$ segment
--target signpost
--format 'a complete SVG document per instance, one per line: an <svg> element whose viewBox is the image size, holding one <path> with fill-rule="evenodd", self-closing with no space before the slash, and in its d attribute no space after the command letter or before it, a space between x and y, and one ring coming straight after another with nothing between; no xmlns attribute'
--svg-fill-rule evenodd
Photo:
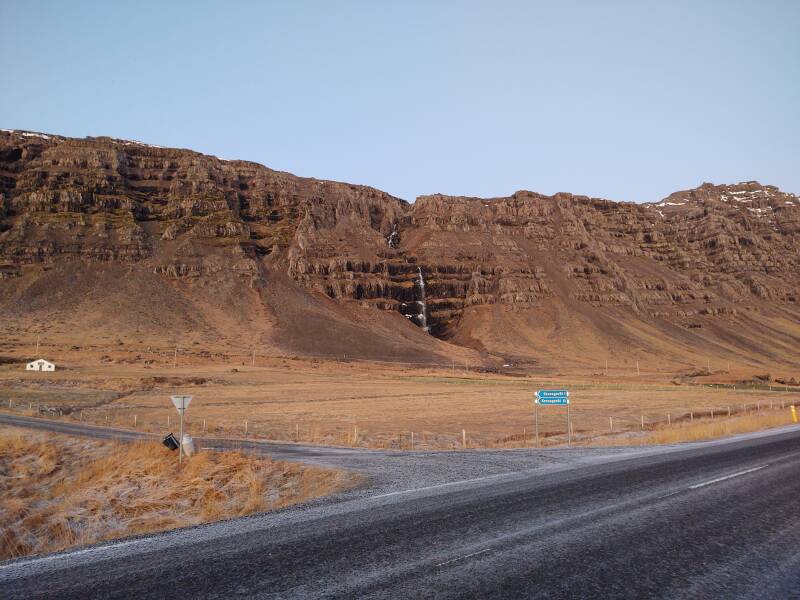
<svg viewBox="0 0 800 600"><path fill-rule="evenodd" d="M180 435L179 458L179 464L182 463L184 431L184 413L193 397L190 395L172 395L171 399L180 416Z"/></svg>
<svg viewBox="0 0 800 600"><path fill-rule="evenodd" d="M570 413L569 390L537 390L534 401L535 411L535 420L536 440L537 448L539 445L539 432L538 405L551 406L567 406L567 425L568 447L571 447L571 422Z"/></svg>

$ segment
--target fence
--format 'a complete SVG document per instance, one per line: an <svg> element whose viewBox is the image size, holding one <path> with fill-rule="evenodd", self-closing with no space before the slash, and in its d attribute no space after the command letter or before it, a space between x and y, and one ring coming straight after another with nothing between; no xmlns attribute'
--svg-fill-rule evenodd
<svg viewBox="0 0 800 600"><path fill-rule="evenodd" d="M532 447L536 442L532 418L520 419L501 430L454 424L450 427L421 427L415 430L389 431L385 426L377 427L350 421L334 422L330 419L307 419L287 425L264 418L230 419L214 419L198 416L187 419L186 429L191 435L367 447L401 450L456 450L474 448L499 448ZM642 411L635 415L635 407L614 411L583 409L573 395L571 420L573 440L584 443L625 434L682 426L699 421L710 421L783 410L800 405L800 394L788 399L783 393L774 393L774 397L764 401L736 402L698 408L677 405L664 412ZM56 407L34 402L20 402L10 398L2 404L4 410L27 415L66 420L73 422L164 434L177 426L177 415L170 409L143 412L135 408L116 409L112 404L94 408ZM540 409L539 445L544 447L564 444L567 438L566 421L561 413L547 413Z"/></svg>

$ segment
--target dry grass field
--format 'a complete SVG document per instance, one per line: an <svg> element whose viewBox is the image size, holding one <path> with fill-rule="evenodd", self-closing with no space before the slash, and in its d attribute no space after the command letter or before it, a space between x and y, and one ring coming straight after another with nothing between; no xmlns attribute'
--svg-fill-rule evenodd
<svg viewBox="0 0 800 600"><path fill-rule="evenodd" d="M478 372L468 365L454 363L447 367L288 358L266 358L243 355L177 355L160 352L146 353L107 349L48 348L42 352L59 363L56 373L28 373L23 369L21 348L3 350L9 359L0 366L0 407L4 410L161 433L177 430L177 417L168 395L180 392L195 396L187 415L187 429L194 435L243 437L394 449L409 449L413 431L416 449L445 449L466 447L512 447L534 444L533 393L539 388L564 387L570 390L574 440L583 442L623 431L643 431L769 410L777 411L791 403L800 403L800 388L767 381L753 388L749 382L765 369L737 364L691 377L688 372L658 371L658 365L643 364L638 374L635 363L611 364L594 371L564 368L562 372L508 369L506 373ZM566 443L566 414L562 407L539 408L540 444L549 445ZM787 378L798 374L779 372L774 377Z"/></svg>
<svg viewBox="0 0 800 600"><path fill-rule="evenodd" d="M0 560L31 554L35 554L127 536L199 524L279 508L328 493L355 482L353 476L342 472L257 458L236 452L216 453L201 452L192 456L179 469L173 453L158 443L125 444L73 438L0 426Z"/></svg>
<svg viewBox="0 0 800 600"><path fill-rule="evenodd" d="M756 431L787 425L793 422L789 409L761 414L736 416L729 419L722 419L712 422L686 423L674 428L663 428L647 433L639 439L642 444L668 444L682 442L700 441Z"/></svg>

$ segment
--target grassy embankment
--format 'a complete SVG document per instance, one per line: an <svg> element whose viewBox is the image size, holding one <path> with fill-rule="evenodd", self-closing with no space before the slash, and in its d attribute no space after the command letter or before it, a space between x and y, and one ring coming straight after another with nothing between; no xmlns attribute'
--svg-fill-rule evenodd
<svg viewBox="0 0 800 600"><path fill-rule="evenodd" d="M123 444L49 435L5 427L0 427L0 559L53 551L128 536L188 526L280 508L329 493L355 483L354 477L344 472L270 460L234 452L201 452L191 457L179 468L174 454L158 443Z"/></svg>
<svg viewBox="0 0 800 600"><path fill-rule="evenodd" d="M708 440L743 433L753 432L791 424L792 420L789 408L780 411L751 415L745 415L711 421L682 424L671 428L660 429L649 432L640 439L642 444L666 444Z"/></svg>
<svg viewBox="0 0 800 600"><path fill-rule="evenodd" d="M738 415L710 420L706 419L677 423L669 427L659 426L652 430L639 432L628 431L613 435L606 435L582 440L584 445L593 446L656 445L705 441L722 438L738 434L755 432L793 424L790 408L754 414Z"/></svg>

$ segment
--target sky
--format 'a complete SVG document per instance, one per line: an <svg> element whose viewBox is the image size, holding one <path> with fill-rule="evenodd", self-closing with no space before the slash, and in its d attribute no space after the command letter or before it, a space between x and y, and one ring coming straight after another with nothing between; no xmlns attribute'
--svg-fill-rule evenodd
<svg viewBox="0 0 800 600"><path fill-rule="evenodd" d="M562 191L626 201L650 202L706 181L723 184L755 179L800 194L800 1L510 1L460 2L292 1L54 2L0 0L0 127L76 136L103 135L191 149L230 159L247 159L299 175L371 185L408 200L429 193L495 197L526 189L548 194Z"/></svg>

